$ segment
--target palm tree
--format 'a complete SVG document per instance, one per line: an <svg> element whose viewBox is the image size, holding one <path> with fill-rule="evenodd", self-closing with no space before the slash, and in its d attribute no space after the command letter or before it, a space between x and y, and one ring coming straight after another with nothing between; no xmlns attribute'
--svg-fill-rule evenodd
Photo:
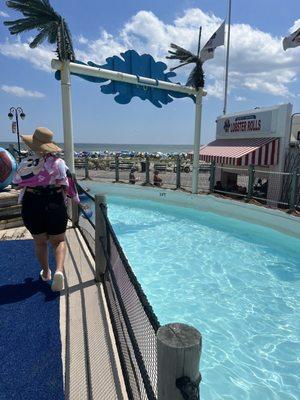
<svg viewBox="0 0 300 400"><path fill-rule="evenodd" d="M30 44L30 48L34 48L47 39L50 44L57 43L57 49L56 51L59 59L63 61L75 61L75 56L73 47L71 34L67 24L63 17L58 14L53 8L48 0L14 0L5 2L8 7L20 12L25 16L23 18L13 21L5 21L4 25L8 26L11 34L17 34L35 29L40 31Z"/></svg>
<svg viewBox="0 0 300 400"><path fill-rule="evenodd" d="M172 55L165 57L168 59L175 59L180 61L180 65L169 69L173 71L178 68L191 63L195 63L196 64L189 76L187 81L186 86L190 86L196 88L197 90L200 88L204 88L205 81L204 80L204 73L202 67L203 63L200 57L200 45L201 33L202 29L200 26L199 34L197 55L196 55L185 49L175 44L171 43L170 47L176 51L167 51Z"/></svg>

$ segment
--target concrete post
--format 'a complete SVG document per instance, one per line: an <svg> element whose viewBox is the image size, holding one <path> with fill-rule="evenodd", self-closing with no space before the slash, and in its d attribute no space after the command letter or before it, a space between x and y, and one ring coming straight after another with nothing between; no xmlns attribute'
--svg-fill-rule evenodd
<svg viewBox="0 0 300 400"><path fill-rule="evenodd" d="M160 327L157 333L157 350L158 372L158 385L157 390L158 396L158 400L184 400L180 391L176 386L176 380L183 377L187 377L194 383L199 384L200 380L199 365L202 347L202 338L200 332L194 328L185 324L173 323Z"/></svg>

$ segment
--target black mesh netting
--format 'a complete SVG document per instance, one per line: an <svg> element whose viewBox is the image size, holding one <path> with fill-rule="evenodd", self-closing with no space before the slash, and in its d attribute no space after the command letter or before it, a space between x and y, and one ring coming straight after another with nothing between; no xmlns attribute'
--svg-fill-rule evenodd
<svg viewBox="0 0 300 400"><path fill-rule="evenodd" d="M156 333L159 327L158 321L126 259L109 222L107 218L107 229L109 256L107 259L107 268L104 281L104 285L107 299L114 328L127 388L130 399L156 399L157 367L157 356Z"/></svg>
<svg viewBox="0 0 300 400"><path fill-rule="evenodd" d="M79 217L78 224L77 226L81 233L93 257L95 257L95 226L88 216L85 209L83 208L81 204L79 204Z"/></svg>
<svg viewBox="0 0 300 400"><path fill-rule="evenodd" d="M101 207L102 214L106 221L107 231L107 242L102 244L107 261L107 269L103 280L103 284L113 327L128 396L130 400L156 399L157 371L157 354L156 333L160 325L123 252L105 212L105 207ZM81 205L79 208L80 214L78 226L91 252L95 257L95 226L83 209Z"/></svg>

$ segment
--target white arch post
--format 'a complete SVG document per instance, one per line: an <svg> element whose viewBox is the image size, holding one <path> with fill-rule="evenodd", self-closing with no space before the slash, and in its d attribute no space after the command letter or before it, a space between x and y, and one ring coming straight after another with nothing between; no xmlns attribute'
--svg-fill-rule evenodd
<svg viewBox="0 0 300 400"><path fill-rule="evenodd" d="M71 172L71 173L75 173L74 156L74 141L73 129L72 106L71 85L70 68L70 64L67 60L61 63L61 81L62 103L63 122L64 142L64 155L65 161Z"/></svg>
<svg viewBox="0 0 300 400"><path fill-rule="evenodd" d="M203 93L199 90L196 95L196 106L195 104L196 110L195 119L194 142L194 156L193 160L192 183L192 191L193 195L198 193L198 188L199 166L200 147L201 135L201 131L202 109L202 99Z"/></svg>
<svg viewBox="0 0 300 400"><path fill-rule="evenodd" d="M165 81L160 81L155 79L128 74L116 71L108 70L70 62L53 59L51 65L54 70L61 70L62 101L64 140L65 160L71 171L75 173L74 160L74 152L73 129L71 94L71 73L94 77L105 78L114 81L118 81L136 85L145 86L165 90L192 95L196 95L196 114L195 123L194 146L194 155L192 181L192 193L198 193L199 158L201 134L202 98L206 94L201 87L198 91L194 88Z"/></svg>

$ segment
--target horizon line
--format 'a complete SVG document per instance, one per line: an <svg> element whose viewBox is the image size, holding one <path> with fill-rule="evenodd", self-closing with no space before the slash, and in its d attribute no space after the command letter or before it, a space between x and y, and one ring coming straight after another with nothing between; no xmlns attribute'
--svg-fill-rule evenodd
<svg viewBox="0 0 300 400"><path fill-rule="evenodd" d="M74 145L79 144L86 144L105 145L145 145L154 146L152 145L161 146L159 145L168 146L193 146L193 143L179 144L180 143L173 144L163 143L165 144L147 143L111 143L89 142L74 142ZM13 141L2 140L4 141L0 141L0 143L17 143L17 141ZM64 142L56 142L59 144L64 144ZM22 141L21 144L23 143L24 144Z"/></svg>

